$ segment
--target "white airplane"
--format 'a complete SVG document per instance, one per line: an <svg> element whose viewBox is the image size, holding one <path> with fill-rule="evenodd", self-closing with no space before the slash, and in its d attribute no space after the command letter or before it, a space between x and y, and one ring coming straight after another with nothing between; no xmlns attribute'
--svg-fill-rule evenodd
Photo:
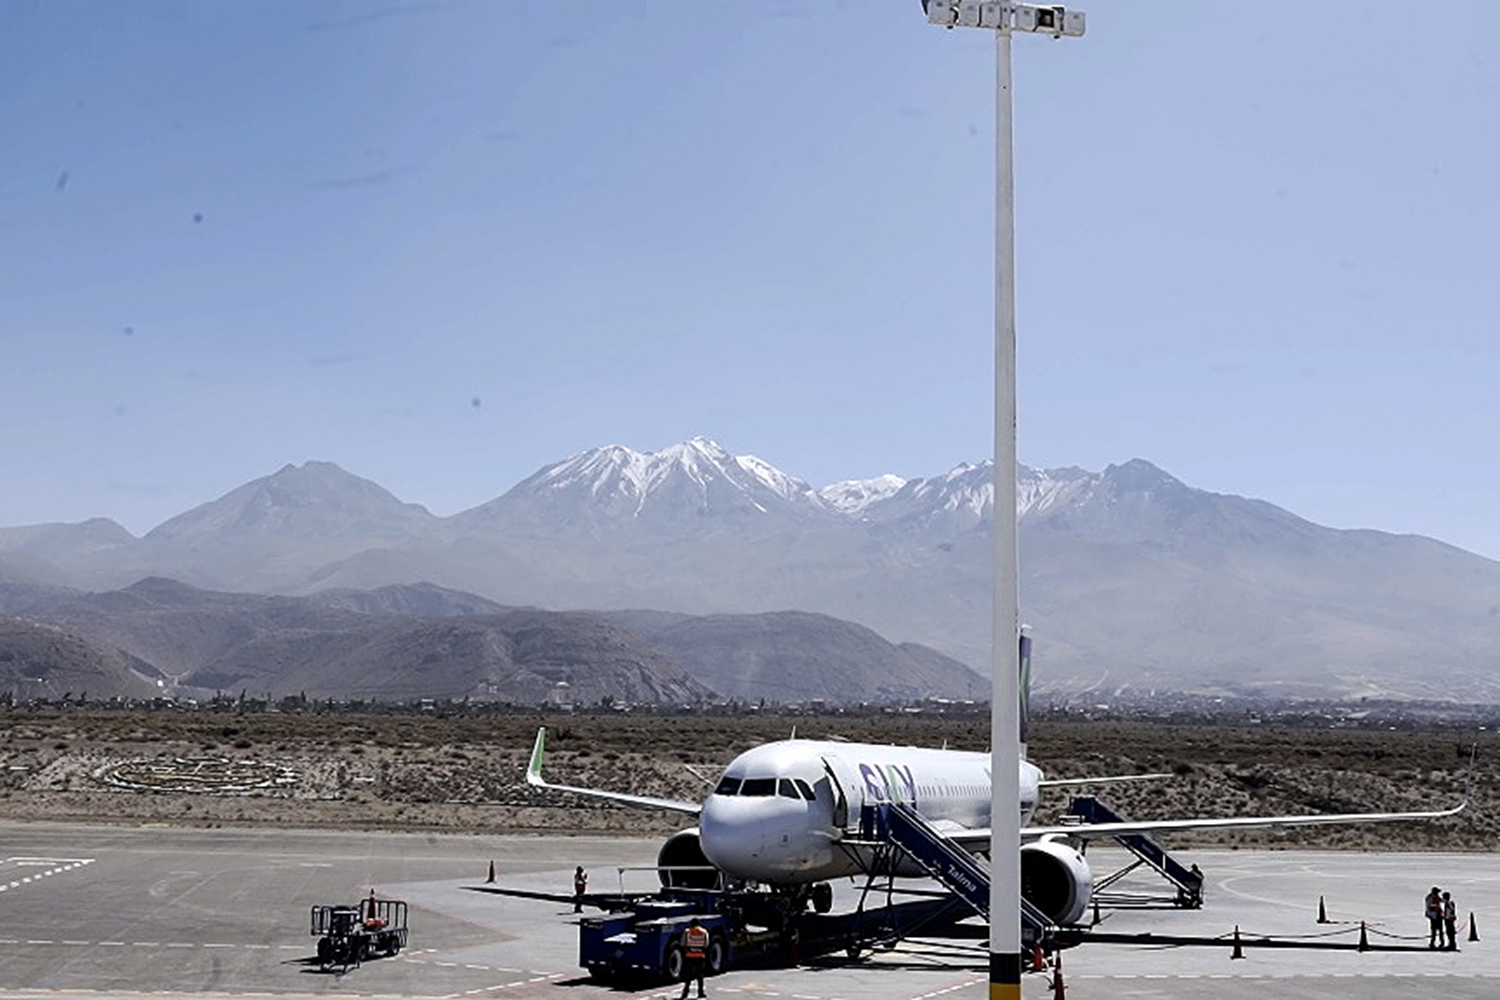
<svg viewBox="0 0 1500 1000"><path fill-rule="evenodd" d="M860 837L859 821L863 807L887 803L910 804L939 833L971 853L987 853L991 842L990 753L796 739L761 744L735 757L702 803L554 784L541 777L546 728L537 733L526 781L534 787L697 816L698 824L666 839L657 858L663 870L713 867L735 879L766 884L825 911L832 897L828 879L870 872L876 847ZM1086 911L1093 890L1093 874L1077 842L1137 833L1148 834L1190 830L1341 824L1441 818L1459 813L1466 803L1439 811L1203 818L1029 826L1042 787L1165 775L1046 781L1038 767L1020 760L1020 798L1016 820L1022 826L1021 868L1027 898L1057 925L1076 924ZM923 876L922 869L897 867L896 875Z"/></svg>

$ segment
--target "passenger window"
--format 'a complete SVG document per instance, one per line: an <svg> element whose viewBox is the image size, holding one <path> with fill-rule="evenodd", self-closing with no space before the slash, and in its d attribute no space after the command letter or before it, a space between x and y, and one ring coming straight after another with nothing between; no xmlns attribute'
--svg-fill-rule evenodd
<svg viewBox="0 0 1500 1000"><path fill-rule="evenodd" d="M780 778L778 785L778 793L781 797L785 797L799 800L800 796L792 780L785 778Z"/></svg>
<svg viewBox="0 0 1500 1000"><path fill-rule="evenodd" d="M714 794L729 796L737 794L741 784L741 779L737 777L733 777L726 775L721 780L718 785L714 790Z"/></svg>
<svg viewBox="0 0 1500 1000"><path fill-rule="evenodd" d="M742 783L739 794L743 796L772 796L776 794L776 778L748 778Z"/></svg>
<svg viewBox="0 0 1500 1000"><path fill-rule="evenodd" d="M795 784L803 799L807 801L815 801L816 797L814 791L807 781L797 777Z"/></svg>

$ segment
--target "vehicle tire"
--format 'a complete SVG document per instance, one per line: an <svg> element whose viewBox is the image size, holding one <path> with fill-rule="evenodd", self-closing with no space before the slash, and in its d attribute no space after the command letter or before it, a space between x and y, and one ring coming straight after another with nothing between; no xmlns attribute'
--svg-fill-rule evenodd
<svg viewBox="0 0 1500 1000"><path fill-rule="evenodd" d="M711 975L720 975L726 970L728 963L728 947L727 942L721 934L714 934L711 939L706 954L706 970Z"/></svg>
<svg viewBox="0 0 1500 1000"><path fill-rule="evenodd" d="M665 953L662 968L663 974L673 981L680 981L684 970L685 957L679 940L674 940L668 947Z"/></svg>
<svg viewBox="0 0 1500 1000"><path fill-rule="evenodd" d="M824 882L813 884L811 895L814 911L819 914L826 914L832 909L833 901L833 890L831 884Z"/></svg>
<svg viewBox="0 0 1500 1000"><path fill-rule="evenodd" d="M332 961L333 957L333 948L329 939L325 937L318 939L317 948L317 956L321 964L326 965Z"/></svg>

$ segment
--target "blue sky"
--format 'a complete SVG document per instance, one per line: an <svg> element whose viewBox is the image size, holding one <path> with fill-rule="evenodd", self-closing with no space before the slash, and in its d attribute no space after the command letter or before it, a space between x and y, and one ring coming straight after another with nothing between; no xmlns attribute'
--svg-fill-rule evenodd
<svg viewBox="0 0 1500 1000"><path fill-rule="evenodd" d="M487 501L545 464L603 443L655 450L700 434L820 485L886 473L927 476L992 454L993 38L931 27L912 3L372 3L10 2L0 17L0 526L108 515L137 533L289 462L329 459L443 515ZM1500 4L1337 2L1308 6L1094 1L1084 40L1016 39L1020 456L1028 464L1092 469L1142 456L1193 486L1265 499L1323 524L1426 534L1500 559L1500 392L1500 195Z"/></svg>

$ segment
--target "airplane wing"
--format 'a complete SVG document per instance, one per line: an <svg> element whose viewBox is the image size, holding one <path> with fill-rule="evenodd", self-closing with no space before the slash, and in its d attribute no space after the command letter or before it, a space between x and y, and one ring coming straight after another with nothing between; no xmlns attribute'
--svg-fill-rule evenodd
<svg viewBox="0 0 1500 1000"><path fill-rule="evenodd" d="M1021 829L1023 842L1055 837L1065 837L1088 840L1125 835L1250 828L1280 828L1298 826L1347 824L1436 819L1456 815L1468 805L1467 800L1450 809L1433 811L1338 814L1307 814L1276 816L1209 818L1064 824L1051 826L1029 826Z"/></svg>
<svg viewBox="0 0 1500 1000"><path fill-rule="evenodd" d="M701 812L701 803L667 799L550 783L543 779L541 771L544 753L546 727L540 727L535 742L526 774L527 783L534 787L563 792L639 807L659 809L697 815Z"/></svg>
<svg viewBox="0 0 1500 1000"><path fill-rule="evenodd" d="M1038 781L1038 787L1070 787L1119 782L1169 779L1176 777L1172 772L1164 773L1149 773L1130 775L1058 779L1042 779Z"/></svg>

